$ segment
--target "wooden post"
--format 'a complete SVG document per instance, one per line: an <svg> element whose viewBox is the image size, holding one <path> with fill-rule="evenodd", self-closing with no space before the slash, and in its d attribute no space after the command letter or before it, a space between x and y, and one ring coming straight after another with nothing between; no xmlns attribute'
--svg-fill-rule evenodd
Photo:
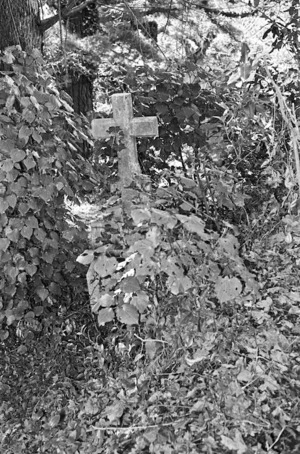
<svg viewBox="0 0 300 454"><path fill-rule="evenodd" d="M113 119L96 119L92 120L92 133L96 139L107 138L114 134L107 130L112 127L120 127L124 135L123 143L125 148L118 153L118 171L121 189L128 187L133 180L136 174L141 174L141 171L137 155L136 137L151 137L158 136L158 123L156 117L133 117L133 111L131 94L125 93L121 94L116 94L112 95L112 103Z"/></svg>

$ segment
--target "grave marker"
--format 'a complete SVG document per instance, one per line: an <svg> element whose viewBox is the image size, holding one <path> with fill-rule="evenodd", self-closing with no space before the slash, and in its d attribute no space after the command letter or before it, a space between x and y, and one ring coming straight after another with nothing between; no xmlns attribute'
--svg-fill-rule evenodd
<svg viewBox="0 0 300 454"><path fill-rule="evenodd" d="M138 137L153 137L158 136L158 123L156 117L138 117L134 118L133 113L132 101L131 94L124 93L111 95L112 103L113 118L105 119L96 119L92 120L92 131L94 138L98 139L111 137L113 134L107 130L112 127L120 127L124 134L123 144L125 148L118 153L118 171L122 189L129 186L135 174L141 174L140 166L138 161L136 139Z"/></svg>

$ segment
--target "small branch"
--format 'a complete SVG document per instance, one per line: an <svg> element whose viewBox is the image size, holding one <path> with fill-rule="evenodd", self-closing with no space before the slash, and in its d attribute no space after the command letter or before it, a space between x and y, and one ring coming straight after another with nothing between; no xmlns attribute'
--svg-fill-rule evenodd
<svg viewBox="0 0 300 454"><path fill-rule="evenodd" d="M204 7L204 6L200 8L200 6L199 5L198 9L202 9L208 13L216 14L219 15L231 18L243 18L255 15L258 11L258 9L253 10L248 12L239 13L231 11L226 11L220 10L213 8Z"/></svg>
<svg viewBox="0 0 300 454"><path fill-rule="evenodd" d="M279 433L276 439L272 444L267 450L267 452L270 452L272 449L278 442L281 437L281 436L284 431L286 427L284 426Z"/></svg>
<svg viewBox="0 0 300 454"><path fill-rule="evenodd" d="M77 13L83 9L91 3L95 2L95 0L87 0L82 4L81 4L74 8L72 10L68 16L69 17Z"/></svg>
<svg viewBox="0 0 300 454"><path fill-rule="evenodd" d="M64 8L61 11L61 15L62 19L66 19L81 11L83 9L89 4L94 2L96 0L88 0L84 1L81 5L75 6L76 4L76 0L70 0L69 4ZM56 14L46 19L41 21L39 27L42 33L43 33L54 25L58 22L60 18L59 14Z"/></svg>
<svg viewBox="0 0 300 454"><path fill-rule="evenodd" d="M120 427L114 426L92 426L93 429L98 430L118 430L123 431L140 430L144 430L158 428L170 426L178 423L183 421L185 419L178 419L178 420L171 422L167 423L163 423L151 425L137 426ZM91 432L91 429L87 430Z"/></svg>
<svg viewBox="0 0 300 454"><path fill-rule="evenodd" d="M300 140L300 133L298 124L294 104L292 107L292 112L289 108L283 96L279 87L275 82L272 77L266 64L266 70L267 74L270 79L273 86L279 103L280 109L283 119L290 130L292 147L294 152L296 171L297 180L298 184L299 197L300 199L300 160L299 156Z"/></svg>
<svg viewBox="0 0 300 454"><path fill-rule="evenodd" d="M149 9L144 12L143 11L143 15L151 15L160 13L164 14L173 15L175 16L175 14L180 12L179 8L173 7L175 8L161 7L154 7L150 9Z"/></svg>
<svg viewBox="0 0 300 454"><path fill-rule="evenodd" d="M192 5L196 9L200 10L204 10L205 12L210 13L216 15L222 15L231 18L243 18L251 16L258 12L258 8L251 11L238 13L233 11L225 11L214 8L207 7L203 5L199 4L200 5L194 4ZM151 15L160 13L164 14L168 14L172 16L176 17L176 13L178 14L181 10L175 7L174 8L160 7L153 7L143 12L143 15Z"/></svg>

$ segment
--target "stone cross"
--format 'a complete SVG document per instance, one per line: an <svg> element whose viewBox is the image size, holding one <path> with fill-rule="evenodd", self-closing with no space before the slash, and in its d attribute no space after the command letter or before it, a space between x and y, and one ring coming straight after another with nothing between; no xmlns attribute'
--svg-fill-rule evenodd
<svg viewBox="0 0 300 454"><path fill-rule="evenodd" d="M138 160L137 152L136 137L151 137L158 136L158 123L156 117L133 117L133 111L131 94L124 93L111 95L112 103L113 118L105 119L96 119L92 120L92 131L94 138L99 139L103 138L108 138L114 135L112 132L107 132L110 127L118 127L123 131L124 137L122 140L124 147L118 154L118 172L122 188L129 186L133 179L135 174L142 174Z"/></svg>

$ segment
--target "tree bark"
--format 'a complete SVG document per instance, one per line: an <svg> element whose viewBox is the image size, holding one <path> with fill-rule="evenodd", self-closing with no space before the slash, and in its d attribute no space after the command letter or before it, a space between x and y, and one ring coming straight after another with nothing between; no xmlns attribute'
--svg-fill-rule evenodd
<svg viewBox="0 0 300 454"><path fill-rule="evenodd" d="M298 37L299 31L299 0L292 0L292 4L289 10L292 27L292 42L294 49L295 56L299 65L300 60L299 49L299 35Z"/></svg>
<svg viewBox="0 0 300 454"><path fill-rule="evenodd" d="M88 77L83 74L76 74L75 72L70 74L71 76L71 84L67 85L65 88L68 94L72 97L73 101L73 107L76 113L81 113L85 115L93 110L93 83Z"/></svg>
<svg viewBox="0 0 300 454"><path fill-rule="evenodd" d="M40 21L39 8L39 4L38 0L3 0L1 3L0 26L0 50L4 50L7 46L20 45L23 50L35 48L41 50L42 46L43 36L41 29L39 27Z"/></svg>

